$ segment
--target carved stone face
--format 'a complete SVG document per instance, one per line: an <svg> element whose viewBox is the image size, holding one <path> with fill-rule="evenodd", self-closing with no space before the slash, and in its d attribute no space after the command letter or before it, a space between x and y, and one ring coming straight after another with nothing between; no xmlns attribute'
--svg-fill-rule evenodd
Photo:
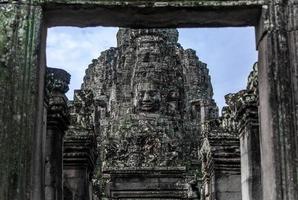
<svg viewBox="0 0 298 200"><path fill-rule="evenodd" d="M175 114L176 110L177 112L179 108L178 102L180 97L180 95L178 90L171 90L168 95L167 98L167 103L168 113L171 114Z"/></svg>
<svg viewBox="0 0 298 200"><path fill-rule="evenodd" d="M161 98L159 90L151 83L139 83L136 88L135 94L134 105L137 109L138 111L145 112L154 112L159 110Z"/></svg>

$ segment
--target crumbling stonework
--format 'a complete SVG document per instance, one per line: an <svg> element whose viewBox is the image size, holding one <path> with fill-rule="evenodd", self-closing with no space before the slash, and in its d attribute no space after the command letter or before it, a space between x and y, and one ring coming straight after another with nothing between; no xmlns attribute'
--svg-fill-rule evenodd
<svg viewBox="0 0 298 200"><path fill-rule="evenodd" d="M64 140L63 163L63 177L64 181L63 186L64 192L64 200L71 200L75 199L82 200L88 200L92 199L92 179L96 162L97 154L98 156L97 149L95 117L95 113L96 105L94 101L92 92L89 90L76 90L74 94L74 100L67 103L70 110L70 124L66 133Z"/></svg>
<svg viewBox="0 0 298 200"><path fill-rule="evenodd" d="M259 102L258 79L258 64L256 63L253 67L253 71L249 74L247 88L235 94L237 97L235 105L235 109L237 125L240 140L241 158L241 171L242 195L242 199L253 200L257 200L262 199L261 174L260 136L259 133L259 115L258 110Z"/></svg>
<svg viewBox="0 0 298 200"><path fill-rule="evenodd" d="M219 118L209 120L202 124L202 129L203 141L201 145L199 153L202 166L202 176L201 199L206 200L236 200L241 199L241 188L240 165L240 146L237 131L237 127L234 112L234 94L227 94L225 98L227 106L223 107L222 112L222 116Z"/></svg>

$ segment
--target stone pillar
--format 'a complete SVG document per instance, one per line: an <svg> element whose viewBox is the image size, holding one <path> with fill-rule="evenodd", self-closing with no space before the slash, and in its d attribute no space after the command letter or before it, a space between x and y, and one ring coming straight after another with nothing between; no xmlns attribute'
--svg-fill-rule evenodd
<svg viewBox="0 0 298 200"><path fill-rule="evenodd" d="M41 39L43 29L42 16L43 12L41 6L33 5L29 5L25 2L1 1L0 6L0 128L0 188L0 200L44 200L43 186L44 178L43 174L44 166L43 142L45 135L43 130L44 96L44 83L45 67L42 58L44 52L40 52L42 48Z"/></svg>
<svg viewBox="0 0 298 200"><path fill-rule="evenodd" d="M63 178L63 161L62 157L63 153L63 137L69 123L69 115L67 105L67 98L64 94L69 90L68 86L70 79L70 75L65 71L61 69L51 68L47 68L47 88L49 91L49 105L47 113L47 130L46 134L45 167L45 200L63 200L63 186L62 182Z"/></svg>
<svg viewBox="0 0 298 200"><path fill-rule="evenodd" d="M294 42L297 35L297 5L297 1L287 1L273 0L268 2L268 6L264 6L262 17L260 19L258 43L259 57L259 75L260 117L261 155L263 197L267 200L294 200L298 199L297 150L297 135L295 110L295 94L294 79L292 73L297 66L297 53L298 43Z"/></svg>
<svg viewBox="0 0 298 200"><path fill-rule="evenodd" d="M261 200L262 198L261 172L260 152L259 127L257 98L256 95L245 92L241 97L242 103L238 109L237 117L239 122L238 121L240 143L241 159L241 174L242 196L242 200Z"/></svg>
<svg viewBox="0 0 298 200"><path fill-rule="evenodd" d="M94 109L95 111L93 96L92 92L88 90L76 90L74 96L74 101L69 102L70 114L71 117L69 129L64 139L63 164L63 171L64 181L63 185L64 189L64 200L92 200L92 178L97 156L97 144L94 125Z"/></svg>

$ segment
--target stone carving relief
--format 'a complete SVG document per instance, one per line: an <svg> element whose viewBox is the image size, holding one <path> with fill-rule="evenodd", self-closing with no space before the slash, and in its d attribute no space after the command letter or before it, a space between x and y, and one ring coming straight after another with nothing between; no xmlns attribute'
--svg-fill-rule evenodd
<svg viewBox="0 0 298 200"><path fill-rule="evenodd" d="M213 93L210 78L206 64L199 61L193 50L184 50L178 42L178 32L174 29L120 29L117 35L118 46L103 52L101 56L88 67L81 90L91 90L94 95L94 100L102 105L96 108L100 110L98 121L100 125L100 143L99 150L101 154L100 159L101 167L100 171L128 169L156 168L161 167L169 168L174 167L188 167L191 185L195 184L195 172L200 166L198 162L198 151L201 135L200 119L209 119L218 117L218 109L212 97ZM206 102L199 106L192 106L193 102ZM78 112L83 107L77 106ZM87 100L81 100L87 104ZM203 106L204 112L200 111Z"/></svg>
<svg viewBox="0 0 298 200"><path fill-rule="evenodd" d="M135 86L135 90L134 105L136 112L154 112L158 111L160 107L161 99L160 92L157 86L151 83L147 82L148 83L139 83Z"/></svg>
<svg viewBox="0 0 298 200"><path fill-rule="evenodd" d="M177 164L178 158L181 153L179 138L176 137L168 131L161 127L164 124L168 123L168 122L154 118L152 119L140 118L125 119L118 121L121 124L115 130L114 134L109 137L104 144L105 148L105 167L143 167L166 166ZM132 115L131 117L137 117ZM166 125L171 125L170 123ZM154 121L158 120L158 122Z"/></svg>
<svg viewBox="0 0 298 200"><path fill-rule="evenodd" d="M170 90L167 97L167 114L170 115L174 116L178 114L181 108L181 98L180 91L177 89L172 89L174 90Z"/></svg>
<svg viewBox="0 0 298 200"><path fill-rule="evenodd" d="M93 123L94 125L94 105L93 94L91 90L76 90L74 94L74 100L69 102L69 106L71 115L71 124L81 128L82 129L92 129L94 128Z"/></svg>

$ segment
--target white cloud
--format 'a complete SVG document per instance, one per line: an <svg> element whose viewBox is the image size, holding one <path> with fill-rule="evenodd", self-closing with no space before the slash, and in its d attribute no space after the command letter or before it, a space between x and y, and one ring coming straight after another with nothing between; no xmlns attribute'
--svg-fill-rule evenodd
<svg viewBox="0 0 298 200"><path fill-rule="evenodd" d="M80 88L85 72L92 59L99 57L100 53L104 50L108 49L109 47L116 46L116 33L119 28L105 28L99 27L93 28L89 28L61 27L56 28L52 28L48 30L47 45L47 65L50 67L56 67L64 69L70 73L71 75L70 91L67 94L68 98L73 99L73 90Z"/></svg>
<svg viewBox="0 0 298 200"><path fill-rule="evenodd" d="M245 89L248 75L251 70L253 65L257 60L257 53L255 50L255 37L253 28L203 28L199 29L179 29L180 35L179 42L186 48L191 48L195 49L200 60L207 63L210 73L214 91L214 97L219 107L225 106L224 95L230 93L237 92L240 90Z"/></svg>
<svg viewBox="0 0 298 200"><path fill-rule="evenodd" d="M184 48L191 48L195 49L200 60L207 63L209 68L215 95L213 95L220 108L224 105L224 95L231 92L236 92L245 88L247 77L251 69L253 64L257 59L254 43L254 32L253 28L223 28L219 29L194 28L190 29L179 29L179 41ZM70 86L70 90L67 95L71 100L73 97L73 90L80 88L85 72L85 70L94 58L98 58L101 52L111 47L115 47L117 43L116 40L116 35L118 28L105 28L101 27L89 28L61 27L48 29L47 48L47 66L62 68L69 72L72 76Z"/></svg>

